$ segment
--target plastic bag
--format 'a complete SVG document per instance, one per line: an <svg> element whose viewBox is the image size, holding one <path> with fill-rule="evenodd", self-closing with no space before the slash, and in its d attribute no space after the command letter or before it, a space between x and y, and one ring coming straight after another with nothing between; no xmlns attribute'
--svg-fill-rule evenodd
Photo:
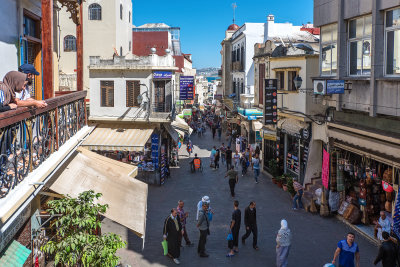
<svg viewBox="0 0 400 267"><path fill-rule="evenodd" d="M233 240L233 236L232 233L229 233L227 237L227 241L232 241Z"/></svg>
<svg viewBox="0 0 400 267"><path fill-rule="evenodd" d="M164 240L160 243L162 244L164 256L166 256L168 253L168 242L165 240Z"/></svg>

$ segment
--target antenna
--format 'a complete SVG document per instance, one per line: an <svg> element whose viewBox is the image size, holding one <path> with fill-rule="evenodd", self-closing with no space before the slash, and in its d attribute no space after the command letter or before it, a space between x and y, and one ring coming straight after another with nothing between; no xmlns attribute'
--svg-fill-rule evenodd
<svg viewBox="0 0 400 267"><path fill-rule="evenodd" d="M236 3L234 3L232 4L233 12L233 24L235 24L235 10L237 7Z"/></svg>

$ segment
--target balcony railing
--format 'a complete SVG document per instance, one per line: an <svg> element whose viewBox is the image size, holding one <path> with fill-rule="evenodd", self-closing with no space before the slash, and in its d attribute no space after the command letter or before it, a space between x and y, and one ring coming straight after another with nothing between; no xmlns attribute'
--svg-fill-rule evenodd
<svg viewBox="0 0 400 267"><path fill-rule="evenodd" d="M168 113L172 111L172 105L168 103L162 102L158 102L151 104L152 108L152 112Z"/></svg>
<svg viewBox="0 0 400 267"><path fill-rule="evenodd" d="M80 91L67 94L46 100L48 106L42 109L22 108L15 110L0 113L0 198L3 198L21 182L34 170L44 162L68 140L87 124L85 103L86 91Z"/></svg>

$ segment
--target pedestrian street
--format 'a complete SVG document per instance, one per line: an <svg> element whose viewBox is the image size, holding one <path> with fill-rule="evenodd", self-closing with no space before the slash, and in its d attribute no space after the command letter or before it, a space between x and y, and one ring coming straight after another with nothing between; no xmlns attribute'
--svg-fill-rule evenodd
<svg viewBox="0 0 400 267"><path fill-rule="evenodd" d="M163 256L161 244L164 220L169 215L172 208L176 208L178 200L183 200L185 204L185 211L189 212L187 223L187 230L190 241L194 243L194 247L186 247L184 240L180 258L181 266L275 266L275 258L276 234L280 227L280 222L283 218L287 220L293 236L289 257L289 266L314 267L319 267L331 261L338 242L345 238L347 232L352 231L346 225L334 218L325 218L302 211L292 211L291 206L291 197L273 184L268 176L261 174L259 178L260 183L256 184L250 167L247 175L243 177L239 173L239 181L235 189L236 197L231 198L227 178L224 178L226 171L226 165L221 165L219 170L209 169L209 157L212 146L222 144L216 140L212 140L211 132L207 129L206 134L202 137L192 136L194 151L201 158L204 165L203 173L191 173L185 144L180 148L180 168L171 168L171 176L163 186L149 186L146 238L142 252L142 240L126 229L108 220L103 221L103 231L112 231L123 236L128 242L127 248L118 251L122 263L132 266L176 266L170 258ZM239 240L239 252L234 258L227 258L228 248L226 239L233 210L233 199L239 200L239 207L242 212L242 223L239 237L245 233L244 218L244 210L252 200L256 201L257 207L258 241L259 251L255 251L252 247L252 234L243 246ZM207 238L206 250L210 257L201 259L197 254L197 247L199 232L196 227L196 205L204 195L208 195L211 199L210 206L216 211L210 224L211 235ZM377 253L377 247L356 233L356 242L360 246L361 267L373 266L373 261Z"/></svg>

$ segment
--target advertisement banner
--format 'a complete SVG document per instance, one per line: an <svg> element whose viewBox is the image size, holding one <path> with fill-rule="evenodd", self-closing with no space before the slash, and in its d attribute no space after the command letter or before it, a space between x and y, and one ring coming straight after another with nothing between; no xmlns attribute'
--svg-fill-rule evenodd
<svg viewBox="0 0 400 267"><path fill-rule="evenodd" d="M329 181L329 166L330 156L328 152L324 149L323 150L323 157L322 174L322 183L325 188L328 189Z"/></svg>
<svg viewBox="0 0 400 267"><path fill-rule="evenodd" d="M180 76L180 100L193 100L194 98L194 77L192 76Z"/></svg>
<svg viewBox="0 0 400 267"><path fill-rule="evenodd" d="M326 93L329 94L344 94L345 81L343 80L327 80L326 89Z"/></svg>
<svg viewBox="0 0 400 267"><path fill-rule="evenodd" d="M277 121L277 79L265 79L265 87L264 108L264 124L267 125L276 125Z"/></svg>
<svg viewBox="0 0 400 267"><path fill-rule="evenodd" d="M172 77L172 72L168 71L154 71L153 74L153 79L171 79Z"/></svg>

